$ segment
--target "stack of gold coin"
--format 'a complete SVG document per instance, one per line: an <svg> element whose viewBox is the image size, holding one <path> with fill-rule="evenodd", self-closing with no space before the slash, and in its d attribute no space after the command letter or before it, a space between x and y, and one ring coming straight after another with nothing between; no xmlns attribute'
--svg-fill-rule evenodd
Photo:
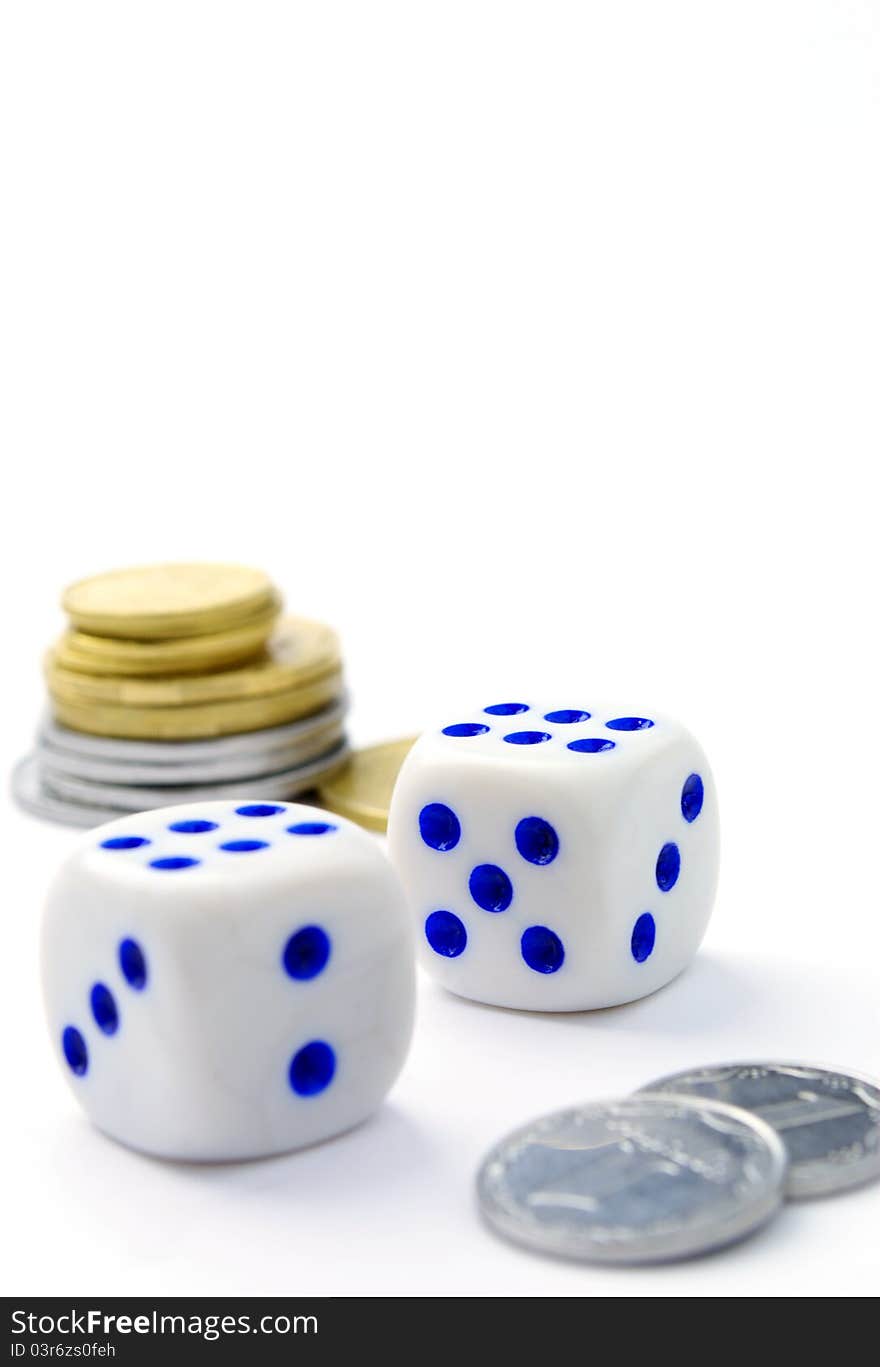
<svg viewBox="0 0 880 1367"><path fill-rule="evenodd" d="M18 766L13 787L21 805L46 816L86 827L119 813L178 802L230 796L289 798L307 791L342 769L348 754L344 728L346 705L339 639L330 627L301 617L283 615L281 594L262 571L237 565L175 564L116 571L73 584L62 597L70 626L44 659L51 714L41 727L35 752Z"/></svg>

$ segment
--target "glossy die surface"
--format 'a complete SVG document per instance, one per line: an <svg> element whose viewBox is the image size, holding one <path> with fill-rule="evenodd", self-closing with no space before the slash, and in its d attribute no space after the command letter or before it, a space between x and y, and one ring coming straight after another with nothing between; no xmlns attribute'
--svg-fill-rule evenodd
<svg viewBox="0 0 880 1367"><path fill-rule="evenodd" d="M214 802L167 808L122 818L89 833L58 873L47 901L42 942L44 993L53 1047L78 1099L98 1127L128 1145L160 1156L210 1160L255 1157L308 1145L359 1123L377 1107L400 1070L409 1046L413 1009L412 933L398 880L374 840L351 823L310 807L282 803Z"/></svg>
<svg viewBox="0 0 880 1367"><path fill-rule="evenodd" d="M563 703L493 703L423 734L405 761L394 792L389 821L389 848L413 914L422 963L441 984L458 994L492 1004L532 1010L578 1010L620 1004L653 992L681 972L698 949L710 914L717 877L719 845L715 790L705 754L679 723L655 712L636 712L589 700L575 707Z"/></svg>

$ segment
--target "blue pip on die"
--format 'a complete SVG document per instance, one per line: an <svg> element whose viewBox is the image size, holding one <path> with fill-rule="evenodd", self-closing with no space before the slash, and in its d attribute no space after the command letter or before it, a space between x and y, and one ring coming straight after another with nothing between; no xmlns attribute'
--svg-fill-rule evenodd
<svg viewBox="0 0 880 1367"><path fill-rule="evenodd" d="M352 823L304 805L225 801L164 808L119 819L88 833L62 867L51 888L42 929L43 985L52 1042L73 1090L93 1122L110 1136L150 1154L177 1159L216 1160L252 1158L291 1150L348 1129L374 1112L395 1079L407 1053L413 1024L414 964L411 926L397 878L375 841Z"/></svg>
<svg viewBox="0 0 880 1367"><path fill-rule="evenodd" d="M680 973L696 954L710 915L717 880L719 837L715 788L705 755L688 730L670 718L592 701L577 707L523 701L490 704L423 734L407 756L395 787L389 817L389 848L414 917L421 963L443 986L465 997L500 1006L543 1011L569 1011L618 1005L654 992Z"/></svg>

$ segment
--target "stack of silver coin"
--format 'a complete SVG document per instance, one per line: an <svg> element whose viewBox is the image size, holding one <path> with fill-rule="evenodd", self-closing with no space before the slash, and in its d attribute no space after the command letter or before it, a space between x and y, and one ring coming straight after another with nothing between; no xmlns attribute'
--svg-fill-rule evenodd
<svg viewBox="0 0 880 1367"><path fill-rule="evenodd" d="M506 1137L486 1156L477 1179L478 1200L485 1219L495 1231L531 1249L585 1261L625 1264L662 1262L706 1252L750 1235L779 1211L785 1200L829 1195L880 1177L880 1083L861 1076L803 1064L743 1063L700 1068L659 1079L627 1099L592 1103L541 1118Z"/></svg>
<svg viewBox="0 0 880 1367"><path fill-rule="evenodd" d="M289 799L311 790L320 780L344 767L349 754L344 727L347 704L345 696L304 720L258 731L190 741L138 741L96 736L66 728L47 716L39 727L35 751L20 762L13 775L13 790L20 806L38 816L87 829L126 813L175 803L235 797L245 792L254 798Z"/></svg>

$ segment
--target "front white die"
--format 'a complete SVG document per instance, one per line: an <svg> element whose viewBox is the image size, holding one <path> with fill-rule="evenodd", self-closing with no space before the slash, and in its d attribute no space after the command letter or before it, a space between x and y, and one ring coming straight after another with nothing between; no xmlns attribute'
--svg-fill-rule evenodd
<svg viewBox="0 0 880 1367"><path fill-rule="evenodd" d="M76 1096L99 1128L128 1145L160 1156L208 1160L255 1157L301 1147L356 1125L377 1107L402 1067L412 1031L414 988L412 932L398 880L374 839L349 822L307 806L280 803L210 802L162 809L120 819L89 833L62 867L51 890L43 923L42 950L44 991L51 1037Z"/></svg>
<svg viewBox="0 0 880 1367"><path fill-rule="evenodd" d="M715 789L705 755L691 735L673 719L591 702L579 709L521 702L494 704L422 736L407 757L395 787L389 819L389 849L414 915L421 962L440 983L458 994L495 1005L536 1010L581 1010L620 1004L653 992L681 972L698 949L711 911L717 877L719 837Z"/></svg>

